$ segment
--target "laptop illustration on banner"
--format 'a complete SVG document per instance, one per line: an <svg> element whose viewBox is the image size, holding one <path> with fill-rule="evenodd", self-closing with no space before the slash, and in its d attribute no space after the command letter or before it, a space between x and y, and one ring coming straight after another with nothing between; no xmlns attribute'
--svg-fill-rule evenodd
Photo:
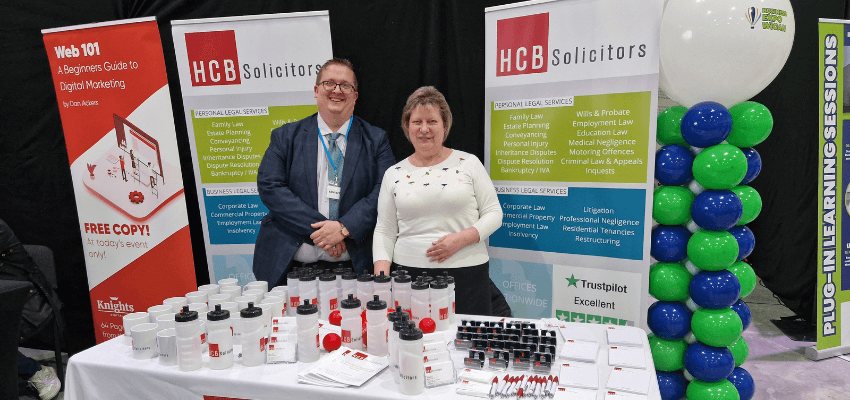
<svg viewBox="0 0 850 400"><path fill-rule="evenodd" d="M113 114L115 138L117 144L96 159L87 162L90 175L82 177L83 184L108 203L136 219L146 219L166 203L183 191L180 168L162 160L159 143L154 137L119 115Z"/></svg>

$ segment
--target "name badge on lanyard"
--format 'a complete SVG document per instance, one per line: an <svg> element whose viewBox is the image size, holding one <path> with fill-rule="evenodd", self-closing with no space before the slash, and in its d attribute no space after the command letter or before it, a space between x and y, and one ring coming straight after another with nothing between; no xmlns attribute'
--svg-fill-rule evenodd
<svg viewBox="0 0 850 400"><path fill-rule="evenodd" d="M340 197L341 189L339 185L333 182L329 182L327 189L327 197L330 199L337 199L337 201Z"/></svg>

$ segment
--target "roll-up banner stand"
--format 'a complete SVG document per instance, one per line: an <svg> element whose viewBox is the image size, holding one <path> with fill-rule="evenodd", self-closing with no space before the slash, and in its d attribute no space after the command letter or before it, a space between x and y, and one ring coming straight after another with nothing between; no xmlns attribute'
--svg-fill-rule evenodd
<svg viewBox="0 0 850 400"><path fill-rule="evenodd" d="M123 333L123 314L148 310L149 306L160 304L166 297L181 296L195 289L196 285L182 178L162 47L156 21L153 17L42 30L43 37L51 68L65 137L84 249L97 343Z"/></svg>
<svg viewBox="0 0 850 400"><path fill-rule="evenodd" d="M646 327L652 196L659 70L659 42L662 2L639 0L599 0L591 1L532 1L485 9L485 133L485 163L497 189L504 214L502 227L489 238L490 277L506 296L515 315L530 318L554 317L564 321L626 325Z"/></svg>
<svg viewBox="0 0 850 400"><path fill-rule="evenodd" d="M268 213L257 192L257 169L270 141L271 130L284 124L301 119L317 112L313 89L320 66L333 56L328 11L172 21L172 31L192 155L211 282L224 278L238 278L241 286L255 279L252 270L254 248L261 219Z"/></svg>
<svg viewBox="0 0 850 400"><path fill-rule="evenodd" d="M850 113L850 80L850 21L820 19L819 24L819 116L819 171L818 175L821 197L818 202L818 261L816 295L816 307L817 344L805 349L806 357L815 360L850 353L850 278L850 271L845 272L844 268L850 268L850 201L850 148Z"/></svg>

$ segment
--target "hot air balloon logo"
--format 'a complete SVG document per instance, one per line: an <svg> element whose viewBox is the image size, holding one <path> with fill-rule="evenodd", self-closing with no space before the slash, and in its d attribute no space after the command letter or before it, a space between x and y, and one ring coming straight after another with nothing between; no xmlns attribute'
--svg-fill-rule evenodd
<svg viewBox="0 0 850 400"><path fill-rule="evenodd" d="M746 15L747 19L751 25L751 29L754 29L756 23L758 23L761 18L761 11L756 7L749 7L746 12Z"/></svg>

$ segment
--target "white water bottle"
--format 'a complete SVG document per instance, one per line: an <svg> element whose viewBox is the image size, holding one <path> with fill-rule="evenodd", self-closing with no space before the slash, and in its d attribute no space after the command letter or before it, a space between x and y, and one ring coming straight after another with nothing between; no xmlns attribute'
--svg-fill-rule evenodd
<svg viewBox="0 0 850 400"><path fill-rule="evenodd" d="M354 350L363 350L362 335L362 319L360 315L361 300L357 299L351 294L347 298L341 302L341 333L342 345L350 348Z"/></svg>
<svg viewBox="0 0 850 400"><path fill-rule="evenodd" d="M299 278L300 274L296 271L291 271L287 276L288 300L287 315L293 318L296 314L296 309L300 303L299 288Z"/></svg>
<svg viewBox="0 0 850 400"><path fill-rule="evenodd" d="M361 311L365 310L366 302L372 299L373 293L373 275L366 273L357 277L357 293L355 297L361 301Z"/></svg>
<svg viewBox="0 0 850 400"><path fill-rule="evenodd" d="M423 334L421 330L417 328L404 329L400 332L398 344L399 360L399 389L402 394L409 395L416 395L424 392L424 375L425 369L423 355L424 347Z"/></svg>
<svg viewBox="0 0 850 400"><path fill-rule="evenodd" d="M338 293L336 280L337 276L331 273L321 274L319 278L319 319L328 320L330 315L333 311L338 309Z"/></svg>
<svg viewBox="0 0 850 400"><path fill-rule="evenodd" d="M379 295L375 294L372 301L367 302L366 316L367 320L366 338L368 339L367 344L368 353L381 357L387 356L388 352L388 330L387 307L387 302L381 299Z"/></svg>
<svg viewBox="0 0 850 400"><path fill-rule="evenodd" d="M389 368L392 374L394 382L398 383L398 354L397 345L400 331L407 326L409 315L405 312L399 311L388 314L388 320L392 325L388 337L388 356Z"/></svg>
<svg viewBox="0 0 850 400"><path fill-rule="evenodd" d="M243 365L247 367L256 366L265 363L265 352L266 338L263 329L264 321L262 309L254 306L253 302L249 302L247 308L242 309L240 313L242 328L242 335L241 339L242 345L242 355Z"/></svg>
<svg viewBox="0 0 850 400"><path fill-rule="evenodd" d="M448 285L447 290L448 295L449 311L449 325L455 325L456 321L455 315L456 313L456 308L455 285L455 278L449 275L448 271L444 272L444 277Z"/></svg>
<svg viewBox="0 0 850 400"><path fill-rule="evenodd" d="M340 303L351 295L355 297L357 296L356 288L357 284L357 275L350 271L349 271L342 275L341 282L341 293L339 299Z"/></svg>
<svg viewBox="0 0 850 400"><path fill-rule="evenodd" d="M447 288L448 286L447 282L443 279L436 279L431 282L430 287L431 319L435 321L437 331L444 331L449 328L449 309Z"/></svg>
<svg viewBox="0 0 850 400"><path fill-rule="evenodd" d="M411 320L418 326L420 321L424 318L430 317L430 302L429 285L421 275L417 280L411 284Z"/></svg>
<svg viewBox="0 0 850 400"><path fill-rule="evenodd" d="M342 293L342 277L347 271L348 273L348 268L341 267L333 269L333 272L335 276L336 280L336 296L339 302L343 298Z"/></svg>
<svg viewBox="0 0 850 400"><path fill-rule="evenodd" d="M207 339L209 347L210 365L210 369L217 370L230 368L234 365L233 344L233 334L231 326L230 315L229 311L223 310L220 304L216 304L214 310L207 313L207 328L208 332Z"/></svg>
<svg viewBox="0 0 850 400"><path fill-rule="evenodd" d="M175 327L177 339L177 346L178 368L182 371L190 371L200 369L202 364L201 357L201 347L200 326L197 312L189 310L188 306L184 306L182 312L175 314Z"/></svg>
<svg viewBox="0 0 850 400"><path fill-rule="evenodd" d="M411 311L411 305L410 301L411 291L411 275L399 274L394 280L393 296L394 302L394 307L396 310Z"/></svg>
<svg viewBox="0 0 850 400"><path fill-rule="evenodd" d="M304 300L308 300L312 305L318 305L318 282L317 277L313 272L302 272L298 282L300 299L299 302L299 306L303 304Z"/></svg>
<svg viewBox="0 0 850 400"><path fill-rule="evenodd" d="M394 303L393 302L391 289L392 287L392 277L384 275L384 271L381 271L380 275L375 275L373 282L373 295L378 295L380 299L386 302L388 308L392 308Z"/></svg>
<svg viewBox="0 0 850 400"><path fill-rule="evenodd" d="M297 307L297 314L296 318L297 330L297 351L298 361L303 362L316 362L319 358L318 308L315 304L311 304L309 300L305 299L302 304Z"/></svg>

